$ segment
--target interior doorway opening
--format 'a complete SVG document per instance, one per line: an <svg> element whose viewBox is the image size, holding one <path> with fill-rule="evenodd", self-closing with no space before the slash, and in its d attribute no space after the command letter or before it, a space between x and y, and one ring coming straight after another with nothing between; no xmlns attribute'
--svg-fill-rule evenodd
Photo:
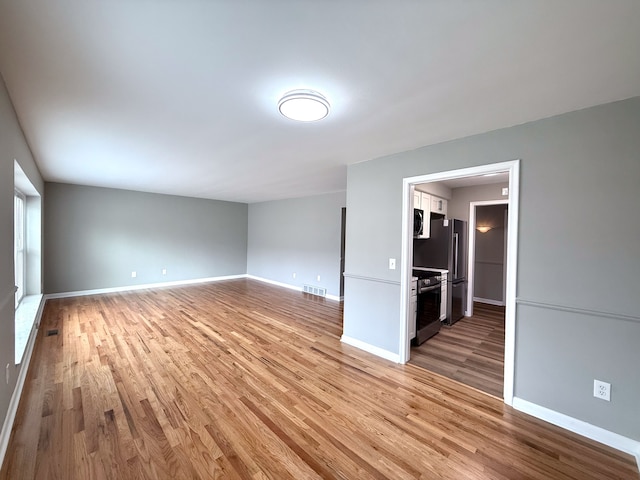
<svg viewBox="0 0 640 480"><path fill-rule="evenodd" d="M449 327L443 327L438 334L422 344L412 346L409 363L455 380L498 398L503 396L504 374L506 255L508 200L469 201L468 230L467 296L465 317ZM472 185L474 177L465 180L462 187L453 189L450 202L463 203L458 200L462 195L465 199L493 195L497 198L504 184L502 177L496 176L496 184ZM416 252L414 240L414 266L420 264L420 252ZM453 208L453 216L460 215L459 209ZM444 183L448 185L459 185L455 182Z"/></svg>
<svg viewBox="0 0 640 480"><path fill-rule="evenodd" d="M515 309L517 242L519 179L519 160L511 161L457 170L406 178L403 181L403 232L401 272L401 323L399 352L401 361L405 363L409 360L411 354L409 330L411 326L413 311L411 300L411 280L413 272L414 208L414 195L417 187L425 184L492 175L506 172L509 196L507 201L508 211L508 231L507 235L504 291L504 360L502 397L507 404L512 404L513 398L515 343ZM469 289L466 315L473 314L473 287Z"/></svg>
<svg viewBox="0 0 640 480"><path fill-rule="evenodd" d="M469 255L468 260L469 282L467 305L469 305L467 315L472 317L474 302L504 306L506 302L506 274L508 238L508 218L509 200L497 200L471 201L469 208Z"/></svg>

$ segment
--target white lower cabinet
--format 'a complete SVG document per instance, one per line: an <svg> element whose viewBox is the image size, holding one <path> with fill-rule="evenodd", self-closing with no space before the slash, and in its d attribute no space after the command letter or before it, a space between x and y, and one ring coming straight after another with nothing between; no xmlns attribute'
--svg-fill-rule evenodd
<svg viewBox="0 0 640 480"><path fill-rule="evenodd" d="M445 320L447 316L447 274L442 272L441 277L442 277L441 284L441 299L440 318L441 322Z"/></svg>
<svg viewBox="0 0 640 480"><path fill-rule="evenodd" d="M410 311L409 320L409 341L416 337L416 326L417 304L417 278L411 280L411 291L409 311Z"/></svg>

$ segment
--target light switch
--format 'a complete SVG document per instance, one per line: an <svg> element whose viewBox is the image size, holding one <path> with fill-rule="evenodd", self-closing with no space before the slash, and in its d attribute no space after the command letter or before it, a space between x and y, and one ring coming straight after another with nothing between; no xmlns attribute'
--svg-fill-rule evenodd
<svg viewBox="0 0 640 480"><path fill-rule="evenodd" d="M396 259L394 258L389 258L389 269L391 270L395 270L396 268Z"/></svg>

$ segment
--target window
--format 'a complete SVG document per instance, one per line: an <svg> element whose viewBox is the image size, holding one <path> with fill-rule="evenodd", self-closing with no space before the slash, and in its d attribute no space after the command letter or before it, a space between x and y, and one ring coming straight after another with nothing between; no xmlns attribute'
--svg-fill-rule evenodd
<svg viewBox="0 0 640 480"><path fill-rule="evenodd" d="M25 210L26 198L20 191L16 190L14 197L14 254L15 276L15 284L17 288L15 295L15 307L17 308L25 293L25 236L26 231Z"/></svg>

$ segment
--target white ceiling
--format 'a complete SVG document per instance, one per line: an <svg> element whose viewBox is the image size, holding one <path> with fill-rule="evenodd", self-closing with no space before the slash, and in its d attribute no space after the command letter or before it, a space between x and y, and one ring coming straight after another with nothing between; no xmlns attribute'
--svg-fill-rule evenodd
<svg viewBox="0 0 640 480"><path fill-rule="evenodd" d="M345 190L348 164L599 104L640 95L640 2L636 0L459 0L225 1L113 0L0 0L0 69L41 172L46 180L246 202L253 202ZM298 88L312 88L326 95L333 110L322 122L297 124L279 115L276 102L284 92Z"/></svg>

